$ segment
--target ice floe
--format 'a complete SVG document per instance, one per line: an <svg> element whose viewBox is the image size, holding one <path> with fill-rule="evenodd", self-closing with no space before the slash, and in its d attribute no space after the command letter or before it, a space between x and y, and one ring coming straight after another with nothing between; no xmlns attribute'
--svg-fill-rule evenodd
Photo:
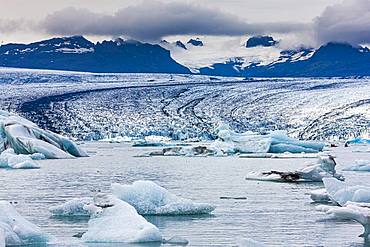
<svg viewBox="0 0 370 247"><path fill-rule="evenodd" d="M6 246L26 245L37 244L39 245L44 244L49 241L49 237L44 233L35 225L31 223L22 217L11 204L5 201L0 201L0 239L3 234L4 241ZM1 245L1 238L0 243Z"/></svg>
<svg viewBox="0 0 370 247"><path fill-rule="evenodd" d="M348 202L342 207L321 205L316 207L317 210L320 211L324 212L329 215L333 218L341 220L353 220L361 224L364 228L364 232L360 235L359 236L361 237L368 238L368 237L370 233L370 204L362 204L350 202Z"/></svg>
<svg viewBox="0 0 370 247"><path fill-rule="evenodd" d="M206 203L196 203L189 199L181 198L171 193L164 188L151 181L136 181L131 185L112 184L112 191L115 196L135 207L139 214L144 215L180 215L203 214L207 214L213 211L215 207Z"/></svg>
<svg viewBox="0 0 370 247"><path fill-rule="evenodd" d="M335 159L331 156L324 156L319 158L317 162L299 170L291 172L286 172L274 171L259 173L252 172L247 175L246 179L249 180L271 181L280 182L320 182L326 177L334 177L335 179L344 180L344 177L340 174L337 173L335 168L336 164Z"/></svg>
<svg viewBox="0 0 370 247"><path fill-rule="evenodd" d="M324 143L313 141L303 141L292 138L288 136L286 131L281 130L277 131L273 131L266 135L262 135L253 132L237 133L229 129L228 125L220 125L217 129L217 133L218 139L211 145L212 149L221 151L228 154L233 153L283 153L287 152L292 153L316 153L322 151L325 145Z"/></svg>
<svg viewBox="0 0 370 247"><path fill-rule="evenodd" d="M353 202L370 203L370 187L365 186L361 185L355 185L351 186L346 183L333 178L323 178L324 185L329 196L331 200L337 203L342 206L343 206L348 202Z"/></svg>
<svg viewBox="0 0 370 247"><path fill-rule="evenodd" d="M348 167L343 168L344 171L369 171L370 173L370 160L356 160L354 165L346 166Z"/></svg>
<svg viewBox="0 0 370 247"><path fill-rule="evenodd" d="M93 199L88 197L84 197L86 198L76 198L68 201L60 205L51 207L50 206L49 210L53 216L67 217L86 216L90 216L93 212L89 206L94 204Z"/></svg>
<svg viewBox="0 0 370 247"><path fill-rule="evenodd" d="M307 193L314 202L329 202L330 200L330 198L325 188L321 189L313 190Z"/></svg>
<svg viewBox="0 0 370 247"><path fill-rule="evenodd" d="M35 169L40 168L39 164L38 164L33 160L31 155L16 154L13 149L7 149L0 154L0 168L22 169ZM34 157L37 158L37 156Z"/></svg>
<svg viewBox="0 0 370 247"><path fill-rule="evenodd" d="M125 202L111 196L112 206L103 209L92 216L88 223L88 228L87 232L83 234L81 239L86 242L97 243L129 243L152 242L162 242L162 236L158 228L150 223L144 218L138 214L134 207Z"/></svg>
<svg viewBox="0 0 370 247"><path fill-rule="evenodd" d="M33 123L21 117L4 111L0 111L0 153L9 148L13 148L16 154L30 154L41 153L47 158L51 159L58 158L70 158L87 156L87 154L82 150L72 141L60 135L39 128Z"/></svg>

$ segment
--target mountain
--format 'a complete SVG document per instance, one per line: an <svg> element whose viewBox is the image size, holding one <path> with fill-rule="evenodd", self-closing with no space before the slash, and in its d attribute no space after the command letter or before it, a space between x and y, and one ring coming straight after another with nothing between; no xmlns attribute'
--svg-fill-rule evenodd
<svg viewBox="0 0 370 247"><path fill-rule="evenodd" d="M169 51L158 45L143 43L136 41L125 41L121 39L114 41L105 41L95 44L80 36L72 36L74 37L55 38L34 43L28 44L9 44L0 46L0 66L5 67L11 67L41 69L63 70L93 72L120 72L124 73L128 72L137 73L145 72L150 73L190 73L189 69L181 65L171 58Z"/></svg>
<svg viewBox="0 0 370 247"><path fill-rule="evenodd" d="M249 38L246 43L246 48L251 48L260 46L267 47L275 46L278 42L273 39L273 37L269 36L256 36Z"/></svg>
<svg viewBox="0 0 370 247"><path fill-rule="evenodd" d="M200 73L204 74L213 75L242 76L265 77L329 77L352 76L370 76L370 49L361 47L354 47L348 44L332 42L322 46L318 50L308 49L303 49L286 51L282 51L278 60L266 65L261 65L258 63L253 63L247 66L243 66L239 61L230 61L215 64L209 67L204 67L199 69Z"/></svg>
<svg viewBox="0 0 370 247"><path fill-rule="evenodd" d="M204 45L202 41L198 38L196 39L191 39L186 43L189 44L190 44L194 46L202 46Z"/></svg>

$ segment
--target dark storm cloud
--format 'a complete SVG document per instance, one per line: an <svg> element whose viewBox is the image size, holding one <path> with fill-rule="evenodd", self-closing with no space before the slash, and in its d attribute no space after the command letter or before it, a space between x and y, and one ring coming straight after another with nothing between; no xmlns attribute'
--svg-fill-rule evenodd
<svg viewBox="0 0 370 247"><path fill-rule="evenodd" d="M48 15L40 26L50 34L67 35L81 34L86 35L108 35L115 36L124 35L143 40L153 40L170 35L184 35L188 34L209 35L229 35L260 34L270 32L286 33L300 30L305 27L300 24L282 23L268 24L270 23L254 24L249 24L244 21L235 15L224 13L215 9L203 7L197 5L187 4L177 2L169 3L165 3L154 1L147 1L138 5L129 7L119 10L114 14L110 15L94 13L87 9L66 8Z"/></svg>
<svg viewBox="0 0 370 247"><path fill-rule="evenodd" d="M320 43L323 43L331 41L348 42L353 44L370 43L370 0L347 0L342 3L334 5L326 8L322 15L316 18L313 25L316 38Z"/></svg>

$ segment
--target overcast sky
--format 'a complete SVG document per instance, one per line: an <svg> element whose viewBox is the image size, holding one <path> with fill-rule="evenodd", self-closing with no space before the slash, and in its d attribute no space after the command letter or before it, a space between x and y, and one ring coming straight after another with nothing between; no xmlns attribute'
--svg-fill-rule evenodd
<svg viewBox="0 0 370 247"><path fill-rule="evenodd" d="M0 0L1 4L0 13L0 41L6 42L29 42L54 36L82 34L94 39L99 39L123 36L149 41L158 40L171 35L227 35L232 36L262 34L266 33L289 34L323 43L333 39L355 43L366 43L370 41L370 0L305 0L184 0L180 1L160 0L153 1L127 0Z"/></svg>

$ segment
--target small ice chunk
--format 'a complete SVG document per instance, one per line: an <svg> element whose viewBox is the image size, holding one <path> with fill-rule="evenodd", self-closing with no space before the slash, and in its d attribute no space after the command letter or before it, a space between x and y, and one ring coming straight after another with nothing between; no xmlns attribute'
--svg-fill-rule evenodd
<svg viewBox="0 0 370 247"><path fill-rule="evenodd" d="M186 239L178 236L174 236L167 240L163 240L163 243L167 244L178 245L186 245L190 242Z"/></svg>
<svg viewBox="0 0 370 247"><path fill-rule="evenodd" d="M57 206L50 207L49 210L54 216L68 217L83 216L90 216L92 213L92 209L91 211L89 205L93 205L93 199L91 198L85 197L87 198L76 198Z"/></svg>
<svg viewBox="0 0 370 247"><path fill-rule="evenodd" d="M115 196L135 207L139 214L144 215L180 215L203 214L207 214L213 211L215 207L206 203L196 203L189 199L181 198L171 193L167 190L151 181L137 181L130 185L112 184L112 191Z"/></svg>
<svg viewBox="0 0 370 247"><path fill-rule="evenodd" d="M311 199L315 202L329 202L330 200L329 196L325 188L321 189L313 190L307 193L309 194Z"/></svg>
<svg viewBox="0 0 370 247"><path fill-rule="evenodd" d="M88 223L88 230L81 238L84 242L99 243L129 243L152 242L162 242L162 236L158 228L150 223L144 218L138 214L134 207L123 201L112 197L112 203L114 206L106 208L96 214L92 215L92 216Z"/></svg>
<svg viewBox="0 0 370 247"><path fill-rule="evenodd" d="M15 209L11 204L5 201L0 201L0 233L5 239L5 245L8 246L18 245L45 244L49 240L48 236L41 231L37 226L31 223L22 217Z"/></svg>
<svg viewBox="0 0 370 247"><path fill-rule="evenodd" d="M343 171L369 171L370 173L370 160L356 160L354 165L348 166L343 169Z"/></svg>
<svg viewBox="0 0 370 247"><path fill-rule="evenodd" d="M13 149L8 149L4 151L3 151L0 156L0 167L4 168L21 169L36 169L41 167L28 155L16 154L15 154Z"/></svg>
<svg viewBox="0 0 370 247"><path fill-rule="evenodd" d="M299 170L291 172L287 172L273 171L260 173L250 172L245 179L250 180L269 181L280 182L321 182L323 178L328 177L333 177L340 180L344 180L344 177L340 174L336 173L335 166L336 168L336 162L332 156L325 157L320 157L317 162Z"/></svg>
<svg viewBox="0 0 370 247"><path fill-rule="evenodd" d="M333 178L325 178L323 179L324 185L325 187L331 200L339 204L339 205L343 206L348 202L350 201L355 202L363 202L370 203L370 187L359 185L350 186L344 182L338 180Z"/></svg>

